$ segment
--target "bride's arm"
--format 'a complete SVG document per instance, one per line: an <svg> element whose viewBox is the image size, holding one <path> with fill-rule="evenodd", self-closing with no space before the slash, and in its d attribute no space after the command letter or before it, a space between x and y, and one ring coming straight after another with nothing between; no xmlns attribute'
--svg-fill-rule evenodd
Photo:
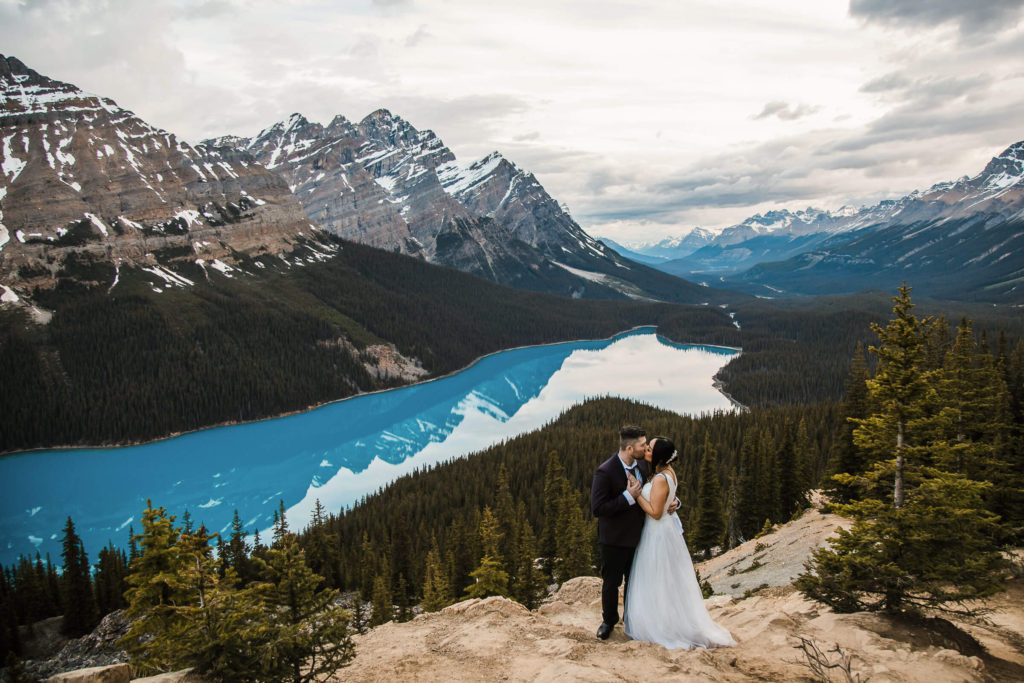
<svg viewBox="0 0 1024 683"><path fill-rule="evenodd" d="M651 498L648 502L643 496L639 496L636 500L643 510L654 519L660 519L663 514L668 493L668 484L664 477L655 477L652 483L651 494Z"/></svg>

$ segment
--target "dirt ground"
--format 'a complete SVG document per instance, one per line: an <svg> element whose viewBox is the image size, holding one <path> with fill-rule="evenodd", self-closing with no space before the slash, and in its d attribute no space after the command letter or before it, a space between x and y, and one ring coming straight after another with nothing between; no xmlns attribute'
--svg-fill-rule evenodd
<svg viewBox="0 0 1024 683"><path fill-rule="evenodd" d="M715 595L705 602L713 618L731 632L738 646L711 651L667 650L658 645L630 640L618 624L608 641L599 641L594 634L600 622L600 579L586 576L568 581L535 612L500 597L464 601L405 623L388 623L356 638L357 658L333 679L339 681L559 681L656 681L660 680L773 681L817 681L802 648L801 636L819 649L830 662L841 661L836 645L849 657L849 670L861 680L938 682L1024 680L1024 580L1011 581L1008 591L991 600L987 619L956 623L984 647L979 649L953 638L938 625L901 622L879 614L838 614L801 596L790 584L813 549L825 541L844 520L812 510L799 519L697 567L702 577L710 577L715 588L735 595ZM742 599L743 592L764 584L770 585ZM847 680L836 668L832 680Z"/></svg>

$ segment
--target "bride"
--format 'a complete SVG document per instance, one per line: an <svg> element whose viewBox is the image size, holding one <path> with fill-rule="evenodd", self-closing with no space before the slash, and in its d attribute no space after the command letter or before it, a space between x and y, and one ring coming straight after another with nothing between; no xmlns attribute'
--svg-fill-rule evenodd
<svg viewBox="0 0 1024 683"><path fill-rule="evenodd" d="M678 481L670 464L677 456L673 442L663 437L653 437L643 458L650 464L651 480L644 485L637 502L646 513L641 539L636 551L625 598L624 624L625 632L631 639L657 643L669 649L702 647L710 649L737 644L727 630L714 622L708 614L687 547L681 533L681 527L675 515L665 514L667 503L674 499Z"/></svg>

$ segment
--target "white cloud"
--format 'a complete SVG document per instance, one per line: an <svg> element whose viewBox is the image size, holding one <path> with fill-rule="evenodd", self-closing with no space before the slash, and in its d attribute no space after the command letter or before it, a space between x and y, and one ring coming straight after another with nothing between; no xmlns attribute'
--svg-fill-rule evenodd
<svg viewBox="0 0 1024 683"><path fill-rule="evenodd" d="M0 46L41 73L107 96L155 124L193 141L227 133L250 135L296 111L324 123L340 113L355 121L381 106L438 135L465 161L497 149L540 180L557 199L569 204L584 227L598 234L633 230L677 234L697 224L719 228L770 208L836 207L904 193L981 169L990 156L1024 136L1018 124L1024 93L1019 57L1024 51L1019 2L967 3L951 0L936 3L856 1L850 4L766 0L664 2L660 0L523 0L505 5L459 0L444 3L403 0L150 0L42 0L28 3L0 0Z"/></svg>

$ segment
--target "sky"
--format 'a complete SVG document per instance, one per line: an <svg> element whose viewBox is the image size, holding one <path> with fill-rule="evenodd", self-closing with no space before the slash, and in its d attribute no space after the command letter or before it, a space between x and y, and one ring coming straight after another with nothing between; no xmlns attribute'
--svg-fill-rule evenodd
<svg viewBox="0 0 1024 683"><path fill-rule="evenodd" d="M142 118L191 142L226 134L250 136L295 112L325 124L339 114L356 121L383 107L421 129L432 129L465 164L496 150L535 176L588 233L632 245L687 233L698 225L715 231L769 210L869 205L981 171L987 161L1024 136L1024 0L360 0L0 0L0 54L17 57L40 73L112 99Z"/></svg>

